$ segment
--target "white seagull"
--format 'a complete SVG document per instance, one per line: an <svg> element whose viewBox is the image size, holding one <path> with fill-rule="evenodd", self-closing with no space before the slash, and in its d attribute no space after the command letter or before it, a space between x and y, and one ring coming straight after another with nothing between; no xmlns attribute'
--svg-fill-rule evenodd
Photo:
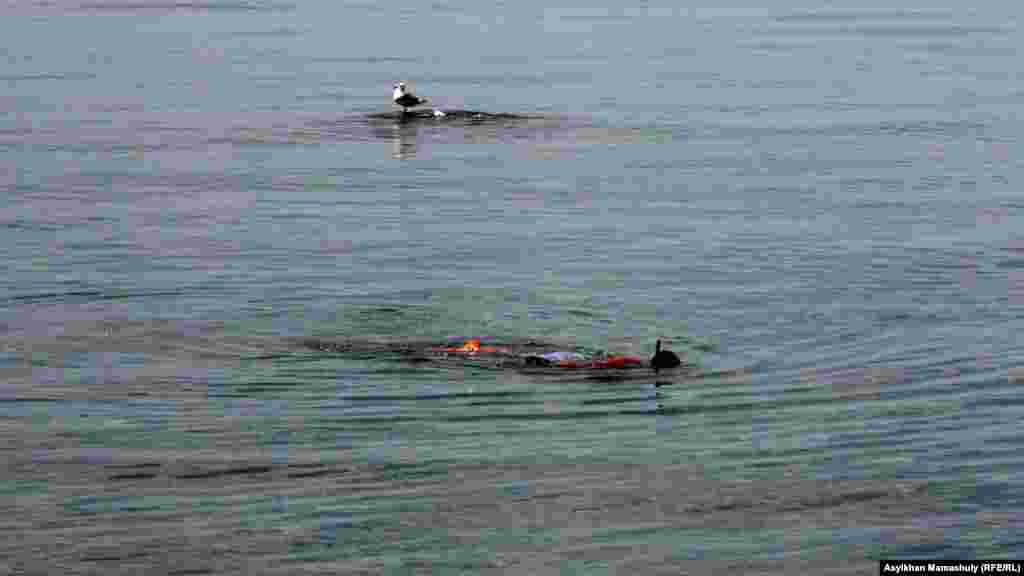
<svg viewBox="0 0 1024 576"><path fill-rule="evenodd" d="M428 102L427 98L421 98L416 96L409 91L406 91L406 83L399 83L394 86L393 99L395 103L403 108L403 114L406 114L408 108L418 106Z"/></svg>

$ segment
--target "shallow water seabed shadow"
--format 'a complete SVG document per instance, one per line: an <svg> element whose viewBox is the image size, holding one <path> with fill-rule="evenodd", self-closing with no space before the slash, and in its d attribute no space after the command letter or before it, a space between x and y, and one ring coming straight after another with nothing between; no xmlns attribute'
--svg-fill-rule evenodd
<svg viewBox="0 0 1024 576"><path fill-rule="evenodd" d="M30 311L36 323L20 323L21 329L0 335L0 351L7 359L0 368L3 400L104 401L138 397L174 398L185 402L207 399L212 383L229 371L256 362L295 357L294 349L277 336L241 333L218 322L193 322L170 320L132 320L126 319L70 320L60 307L33 306ZM53 322L42 321L53 312Z"/></svg>
<svg viewBox="0 0 1024 576"><path fill-rule="evenodd" d="M942 501L930 496L927 484L872 481L817 482L791 476L769 480L733 482L706 477L700 467L566 462L562 463L481 465L396 463L368 464L331 453L329 461L312 451L297 451L286 465L252 452L229 457L232 462L217 462L225 454L214 451L110 451L105 462L76 457L73 451L33 458L4 451L12 476L24 485L43 482L6 505L10 512L0 524L23 535L21 541L0 545L1 554L26 566L79 566L91 562L123 562L129 558L151 567L173 560L194 568L240 573L245 562L270 570L301 560L295 550L326 550L319 519L325 510L351 510L338 536L365 529L382 538L371 548L357 547L340 537L329 546L330 569L343 570L355 562L382 562L402 549L401 542L415 534L445 534L444 541L461 549L483 546L500 562L490 568L526 567L532 561L545 566L568 553L650 568L675 564L690 544L716 549L706 557L728 563L729 535L742 527L747 533L785 531L793 538L791 556L799 561L808 548L837 552L816 540L840 529L859 527L891 532L892 540L910 546L936 540L935 530L914 521L915 517L946 514ZM646 552L635 546L656 534L670 535L675 543ZM562 536L554 541L513 537L538 528L557 530ZM182 521L188 524L193 537L180 541ZM406 549L401 555L411 560L419 554ZM435 567L440 560L420 559Z"/></svg>
<svg viewBox="0 0 1024 576"><path fill-rule="evenodd" d="M329 142L352 142L390 140L396 135L395 130L399 130L399 135L412 136L417 128L458 128L469 130L469 134L500 136L500 129L506 129L522 137L536 132L568 129L580 123L565 118L462 110L451 110L442 117L430 111L372 113L364 115L322 115L299 117L253 117L244 122L233 122L231 128L214 137L210 143L227 143L237 145L313 145ZM451 142L465 141L466 134L459 130L453 130ZM440 142L446 141L443 131L433 133Z"/></svg>
<svg viewBox="0 0 1024 576"><path fill-rule="evenodd" d="M442 118L432 110L404 113L391 111L360 114L289 114L273 111L244 111L231 114L192 112L145 111L132 109L131 113L115 114L110 122L91 124L71 119L74 131L27 125L0 135L0 145L26 146L53 151L92 152L99 150L122 158L157 158L165 169L163 176L127 173L117 176L119 180L129 179L162 189L187 187L201 193L213 186L230 190L249 185L245 182L235 182L215 170L231 160L233 147L296 147L343 143L389 142L397 155L410 155L427 145L515 143L542 155L600 145L659 144L692 137L692 127L650 125L616 126L588 116L448 110ZM49 182L64 195L69 187L65 180L79 186L107 186L109 182L88 183L88 174L71 174ZM210 166L212 176L197 173L196 166ZM220 178L222 182L197 182L202 179ZM76 141L67 142L67 134L75 134ZM172 167L176 171L171 178L167 173Z"/></svg>
<svg viewBox="0 0 1024 576"><path fill-rule="evenodd" d="M619 127L607 125L586 117L523 114L464 110L444 110L444 116L437 115L433 109L409 112L380 112L361 115L328 116L322 115L300 118L255 118L233 123L231 128L210 136L209 144L228 144L234 146L287 146L318 145L335 142L388 142L392 144L394 156L412 157L425 146L449 144L483 144L510 143L522 145L533 151L564 151L586 146L649 143L659 143L682 137L676 129L652 126Z"/></svg>
<svg viewBox="0 0 1024 576"><path fill-rule="evenodd" d="M554 573L567 553L644 573L677 566L693 547L704 549L703 561L713 568L738 565L731 558L756 548L749 539L761 532L787 534L784 560L752 560L748 567L770 573L773 567L797 565L834 569L834 554L854 555L853 567L876 547L872 540L834 543L829 537L837 531L862 529L906 548L942 544L946 527L963 525L926 484L877 480L821 482L791 475L751 481L707 477L700 466L618 465L589 460L516 465L426 461L399 450L389 456L399 461L371 463L350 449L319 451L298 444L289 447L284 459L237 417L209 405L199 396L190 404L182 399L175 426L203 430L202 445L190 445L175 435L175 444L147 449L82 446L61 426L39 426L32 416L8 418L0 431L0 457L17 497L6 490L0 502L10 513L0 523L0 530L27 535L17 543L0 544L0 556L40 572L99 565L112 571L177 564L196 571L290 573L299 561L304 570L335 573L368 566L386 568L394 557L441 569L443 560L408 547L422 533L442 534L448 556L463 556L471 549L487 549L495 564L480 564L480 573L513 570ZM216 325L126 321L70 323L60 335L34 335L64 347L143 346L172 358L211 356L223 365L261 349L285 348L283 359L307 354L300 339L248 334L236 338ZM395 338L350 338L348 350L388 350ZM324 510L345 510L351 519L324 527ZM551 541L529 533L538 530L562 535ZM177 343L196 336L205 350ZM751 382L742 375L729 385L740 390ZM989 524L1004 526L1010 520L994 515ZM522 345L544 346L551 342L523 339ZM425 338L409 348L437 343ZM662 537L672 543L647 543ZM182 523L192 527L183 537ZM247 418L259 422L261 412Z"/></svg>

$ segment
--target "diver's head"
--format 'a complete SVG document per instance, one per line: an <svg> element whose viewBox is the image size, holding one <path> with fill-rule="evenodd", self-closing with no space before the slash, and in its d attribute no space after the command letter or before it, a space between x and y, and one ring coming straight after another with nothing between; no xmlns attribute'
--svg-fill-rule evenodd
<svg viewBox="0 0 1024 576"><path fill-rule="evenodd" d="M670 350L662 350L660 338L656 342L656 350L650 361L651 367L657 371L663 368L674 368L680 366L682 363L679 357L675 353Z"/></svg>

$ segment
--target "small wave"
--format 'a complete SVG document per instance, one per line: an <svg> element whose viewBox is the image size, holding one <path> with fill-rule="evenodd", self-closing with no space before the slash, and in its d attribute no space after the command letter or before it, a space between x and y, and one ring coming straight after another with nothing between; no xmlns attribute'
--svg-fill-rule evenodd
<svg viewBox="0 0 1024 576"><path fill-rule="evenodd" d="M408 64L423 63L423 57L382 56L368 55L366 56L337 56L313 57L309 61L315 63L354 63L377 64L391 64L395 63Z"/></svg>
<svg viewBox="0 0 1024 576"><path fill-rule="evenodd" d="M174 1L159 0L147 2L112 0L113 1L82 2L75 7L79 10L98 12L214 12L288 12L295 9L295 4L261 1L231 1L227 0L204 2ZM51 3L39 3L44 7Z"/></svg>
<svg viewBox="0 0 1024 576"><path fill-rule="evenodd" d="M492 398L498 399L528 397L536 395L533 391L504 390L504 391L459 392L441 393L413 394L405 395L401 394L383 395L361 395L348 397L347 401L353 403L380 403L410 401L437 400L475 399Z"/></svg>
<svg viewBox="0 0 1024 576"><path fill-rule="evenodd" d="M819 11L795 12L774 17L776 21L797 23L804 22L853 22L876 21L898 21L909 20L914 21L937 20L952 20L954 16L953 12L943 11L898 10L852 10L848 11L832 10L823 10Z"/></svg>
<svg viewBox="0 0 1024 576"><path fill-rule="evenodd" d="M1000 269L1020 269L1024 268L1024 259L1016 258L1009 259L1000 260L996 263L996 267Z"/></svg>
<svg viewBox="0 0 1024 576"><path fill-rule="evenodd" d="M180 296L186 292L182 290L112 290L106 291L83 290L79 291L55 292L19 295L9 297L9 301L20 303L64 302L80 300L85 301L104 301L171 296Z"/></svg>
<svg viewBox="0 0 1024 576"><path fill-rule="evenodd" d="M55 292L36 293L11 296L6 300L22 304L43 302L48 301L65 301L79 299L83 299L88 300L101 298L104 294L102 291L94 290L76 290L78 291Z"/></svg>
<svg viewBox="0 0 1024 576"><path fill-rule="evenodd" d="M853 13L844 17L795 20L791 17L787 19L775 19L781 26L757 29L756 33L761 36L770 37L814 37L821 38L850 36L870 38L915 39L939 39L962 38L982 35L991 36L999 36L1007 34L1009 30L999 26L973 25L959 24L952 20L947 21L896 19L891 20L882 18L873 19L857 18Z"/></svg>
<svg viewBox="0 0 1024 576"><path fill-rule="evenodd" d="M986 128L984 124L967 121L885 121L881 122L829 123L803 125L783 124L776 125L757 123L717 123L707 124L700 132L702 136L712 138L748 138L753 135L766 134L784 136L867 136L875 135L896 136L933 137L967 136L984 132Z"/></svg>
<svg viewBox="0 0 1024 576"><path fill-rule="evenodd" d="M247 38L270 37L288 37L286 38L296 37L302 34L303 30L287 27L279 27L279 28L264 30L238 31L225 33L224 36L232 38Z"/></svg>
<svg viewBox="0 0 1024 576"><path fill-rule="evenodd" d="M11 82L34 81L57 80L90 80L99 77L95 74L89 73L30 73L28 74L0 74L0 82L4 81Z"/></svg>

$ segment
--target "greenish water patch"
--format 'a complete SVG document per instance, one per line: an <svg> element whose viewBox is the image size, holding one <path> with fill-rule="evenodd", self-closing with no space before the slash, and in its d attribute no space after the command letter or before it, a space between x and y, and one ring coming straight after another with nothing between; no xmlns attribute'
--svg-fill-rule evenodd
<svg viewBox="0 0 1024 576"><path fill-rule="evenodd" d="M6 496L15 498L19 497L26 497L34 494L43 493L48 490L48 483L35 480L9 479L0 483L0 496Z"/></svg>
<svg viewBox="0 0 1024 576"><path fill-rule="evenodd" d="M336 504L319 506L301 521L301 534L290 543L289 563L360 558L365 559L397 554L409 555L447 545L445 537L439 532L427 529L404 526L402 520L403 514L422 513L430 510L429 504L413 504L388 500L384 506L389 512L366 515L360 513L359 507L340 507ZM381 501L367 503L362 507L380 510Z"/></svg>

